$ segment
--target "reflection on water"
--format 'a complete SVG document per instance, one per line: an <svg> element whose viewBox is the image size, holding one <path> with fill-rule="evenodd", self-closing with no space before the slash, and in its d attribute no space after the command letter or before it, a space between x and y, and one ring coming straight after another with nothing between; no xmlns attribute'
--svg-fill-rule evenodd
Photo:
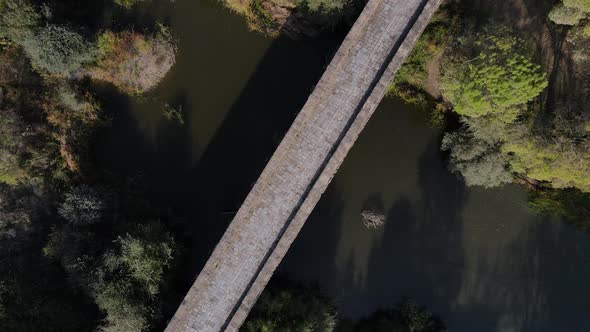
<svg viewBox="0 0 590 332"><path fill-rule="evenodd" d="M291 278L318 282L337 303L341 314L346 317L364 316L378 308L393 305L402 295L410 296L439 314L449 323L450 331L590 331L590 321L585 317L590 306L590 238L557 222L535 216L527 209L525 193L517 187L488 190L468 189L445 169L439 152L440 132L426 127L398 101L384 101L330 186L280 268L281 272ZM121 98L108 107L121 110L111 127L103 133L97 148L99 164L107 171L126 176L142 175L159 207L171 210L177 219L184 222L192 266L187 266L187 288L202 265L319 77L342 35L311 41L271 41L248 31L242 19L230 14L212 0L178 0L175 6L166 5L160 15L174 26L180 40L178 63L159 88L144 99ZM388 220L382 229L370 230L362 226L360 212L368 205L386 214ZM165 120L161 108L165 102L184 111L185 125Z"/></svg>
<svg viewBox="0 0 590 332"><path fill-rule="evenodd" d="M280 272L298 280L317 282L337 303L340 314L346 317L362 317L379 308L391 306L403 296L410 296L439 314L448 322L450 331L588 331L590 324L585 317L590 306L590 268L590 238L555 220L548 220L532 214L526 203L526 194L515 185L493 190L468 189L444 168L442 157L439 152L440 132L415 123L411 120L412 113L395 101L384 101L349 155L280 268ZM382 229L368 230L362 225L359 213L367 199L379 198L387 211L388 220Z"/></svg>

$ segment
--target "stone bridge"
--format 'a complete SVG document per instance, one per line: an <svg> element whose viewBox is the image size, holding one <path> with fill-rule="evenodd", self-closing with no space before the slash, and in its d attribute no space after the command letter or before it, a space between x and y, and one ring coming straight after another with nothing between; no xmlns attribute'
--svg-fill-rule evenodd
<svg viewBox="0 0 590 332"><path fill-rule="evenodd" d="M270 160L167 327L166 332L202 332L237 331L284 256L347 154L384 95L388 86L442 0L370 0L367 4Z"/></svg>

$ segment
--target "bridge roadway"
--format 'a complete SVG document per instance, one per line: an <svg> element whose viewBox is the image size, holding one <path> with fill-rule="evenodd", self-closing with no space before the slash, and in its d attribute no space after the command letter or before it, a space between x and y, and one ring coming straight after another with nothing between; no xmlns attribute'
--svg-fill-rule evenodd
<svg viewBox="0 0 590 332"><path fill-rule="evenodd" d="M370 0L367 4L262 173L170 322L165 332L200 332L237 331L302 227L306 220L385 93L387 87L439 5L440 0Z"/></svg>

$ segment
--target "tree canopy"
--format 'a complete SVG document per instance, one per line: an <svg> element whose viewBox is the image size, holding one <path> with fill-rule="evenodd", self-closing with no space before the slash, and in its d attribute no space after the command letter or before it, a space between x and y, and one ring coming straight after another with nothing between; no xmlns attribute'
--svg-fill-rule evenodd
<svg viewBox="0 0 590 332"><path fill-rule="evenodd" d="M541 70L540 66L531 61L531 55L526 48L523 40L506 27L493 25L488 27L482 32L465 38L470 40L465 58L451 64L451 69L447 71L442 83L443 92L446 98L452 103L456 112L462 115L472 117L478 117L492 114L509 122L513 120L520 112L523 106L541 93L548 85L546 76Z"/></svg>

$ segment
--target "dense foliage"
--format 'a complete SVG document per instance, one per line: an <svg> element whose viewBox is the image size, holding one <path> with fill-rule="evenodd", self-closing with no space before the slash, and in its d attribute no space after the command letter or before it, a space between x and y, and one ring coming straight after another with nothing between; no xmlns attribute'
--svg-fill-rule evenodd
<svg viewBox="0 0 590 332"><path fill-rule="evenodd" d="M336 318L337 314L332 304L322 296L316 289L283 281L273 280L260 297L241 329L245 332L269 332L274 331L297 332L328 332L332 331L351 332L446 332L446 327L442 321L424 308L418 305L412 299L404 299L390 309L377 311L367 318L357 321L340 321Z"/></svg>
<svg viewBox="0 0 590 332"><path fill-rule="evenodd" d="M22 0L0 0L0 37L13 41L18 44L22 43L26 40L30 39L34 34L35 29L37 29L41 20L41 15L28 1Z"/></svg>
<svg viewBox="0 0 590 332"><path fill-rule="evenodd" d="M96 79L110 82L125 92L132 94L140 94L154 87L166 74L175 63L176 48L173 40L168 30L160 25L159 31L152 36L147 36L133 32L127 31L116 33L109 31L104 32L98 36L98 48L99 56L97 64L89 69L90 76Z"/></svg>
<svg viewBox="0 0 590 332"><path fill-rule="evenodd" d="M418 306L415 302L410 299L405 299L391 309L378 311L373 314L368 318L361 321L355 326L354 331L359 332L371 331L374 332L445 332L446 328L443 322L423 307Z"/></svg>
<svg viewBox="0 0 590 332"><path fill-rule="evenodd" d="M92 35L97 35L99 31L88 31L88 27L68 23L68 17L54 17L50 5L39 7L25 0L0 0L0 329L4 331L146 331L162 324L162 311L171 295L161 295L177 254L177 245L166 224L144 199L141 190L127 190L127 182L105 177L93 167L92 146L97 129L106 123L106 116L89 84L81 80L100 59ZM172 59L151 59L152 72L157 71L156 77L150 78L150 87L158 83L174 62L174 47L171 37L164 43L154 38L122 31L134 35L142 49L131 49L137 53L166 47ZM138 68L125 79L142 81L144 73ZM116 59L111 59L111 66L118 66Z"/></svg>
<svg viewBox="0 0 590 332"><path fill-rule="evenodd" d="M464 48L450 64L446 71L442 85L444 95L453 105L455 112L470 117L478 117L492 114L509 122L513 121L526 103L538 96L548 85L546 76L541 70L540 66L531 61L531 53L522 45L526 44L505 26L489 26L481 33L466 35L459 46Z"/></svg>
<svg viewBox="0 0 590 332"><path fill-rule="evenodd" d="M112 204L119 202L134 204L135 197L130 197L131 203L119 197L115 200L112 194L103 189L97 189L82 185L78 187L74 187L64 194L64 198L58 210L63 220L50 234L48 243L43 250L46 255L60 262L67 274L72 287L79 289L95 300L96 306L106 314L105 322L100 329L104 331L144 331L159 313L158 295L165 271L170 267L175 247L174 241L164 225L157 221L149 220L149 216L145 216L148 220L137 223L128 221L132 214L145 214L145 211L130 211L128 207L123 210Z"/></svg>
<svg viewBox="0 0 590 332"><path fill-rule="evenodd" d="M332 305L312 288L298 287L291 285L281 285L277 286L272 286L263 292L250 314L242 329L247 332L285 331L286 332L330 332L334 330L336 324L335 311Z"/></svg>
<svg viewBox="0 0 590 332"><path fill-rule="evenodd" d="M458 173L462 175L467 185L472 186L495 187L512 181L512 176L508 169L508 157L501 153L500 149L497 143L484 140L476 137L464 127L455 132L448 133L444 136L441 149L445 151L450 151L450 170Z"/></svg>
<svg viewBox="0 0 590 332"><path fill-rule="evenodd" d="M21 44L23 48L31 60L33 67L43 72L63 76L70 76L78 72L85 63L93 62L95 58L95 52L91 44L85 40L83 36L63 26L51 25L47 25L34 35L23 40Z"/></svg>
<svg viewBox="0 0 590 332"><path fill-rule="evenodd" d="M582 20L586 18L590 12L590 1L586 0L563 0L556 4L549 14L549 19L557 24L566 25L576 25Z"/></svg>
<svg viewBox="0 0 590 332"><path fill-rule="evenodd" d="M114 0L116 4L117 4L125 8L129 8L128 9L134 6L139 3L147 1L148 0Z"/></svg>

